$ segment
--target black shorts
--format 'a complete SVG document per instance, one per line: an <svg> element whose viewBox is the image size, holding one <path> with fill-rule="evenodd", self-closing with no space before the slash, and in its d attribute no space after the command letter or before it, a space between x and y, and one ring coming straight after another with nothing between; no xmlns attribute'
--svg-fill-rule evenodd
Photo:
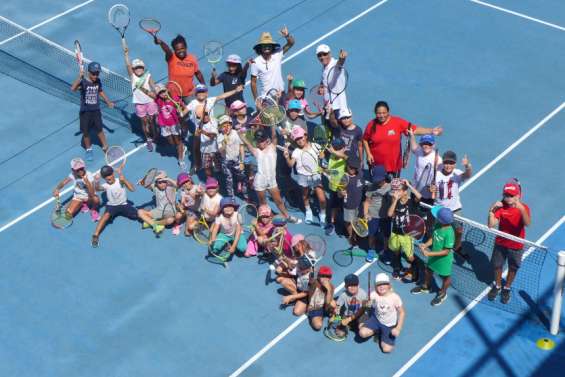
<svg viewBox="0 0 565 377"><path fill-rule="evenodd" d="M344 204L343 197L341 197L334 191L330 191L329 198L329 202L328 204L330 209L341 208L343 208Z"/></svg>
<svg viewBox="0 0 565 377"><path fill-rule="evenodd" d="M510 249L506 247L499 245L495 244L491 260L492 265L495 269L499 269L503 268L505 262L507 259L509 269L515 271L520 268L524 251L523 249L515 250L517 249Z"/></svg>
<svg viewBox="0 0 565 377"><path fill-rule="evenodd" d="M83 135L88 134L91 130L97 133L102 131L103 124L100 110L96 111L84 111L79 113L80 129Z"/></svg>
<svg viewBox="0 0 565 377"><path fill-rule="evenodd" d="M369 232L369 236L376 237L380 235L385 238L389 238L391 233L391 222L390 218L371 218L368 223Z"/></svg>
<svg viewBox="0 0 565 377"><path fill-rule="evenodd" d="M130 203L114 206L112 205L106 205L106 212L109 213L112 219L118 216L122 216L134 220L138 220L138 212L136 208Z"/></svg>

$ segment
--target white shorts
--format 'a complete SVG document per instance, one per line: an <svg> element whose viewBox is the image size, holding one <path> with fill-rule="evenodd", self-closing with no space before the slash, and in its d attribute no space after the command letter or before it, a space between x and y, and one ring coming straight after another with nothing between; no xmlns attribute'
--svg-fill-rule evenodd
<svg viewBox="0 0 565 377"><path fill-rule="evenodd" d="M314 188L322 185L321 175L319 174L308 175L298 174L293 174L293 178L297 184L301 187L306 188Z"/></svg>
<svg viewBox="0 0 565 377"><path fill-rule="evenodd" d="M73 200L85 202L88 201L89 198L87 194L86 196L74 193L72 199Z"/></svg>
<svg viewBox="0 0 565 377"><path fill-rule="evenodd" d="M177 136L180 135L179 129L178 126L174 125L176 126L160 126L160 130L161 134L163 137L167 137L173 135Z"/></svg>
<svg viewBox="0 0 565 377"><path fill-rule="evenodd" d="M276 177L274 176L268 177L261 175L256 175L253 184L255 191L263 191L271 189L277 188L277 184Z"/></svg>

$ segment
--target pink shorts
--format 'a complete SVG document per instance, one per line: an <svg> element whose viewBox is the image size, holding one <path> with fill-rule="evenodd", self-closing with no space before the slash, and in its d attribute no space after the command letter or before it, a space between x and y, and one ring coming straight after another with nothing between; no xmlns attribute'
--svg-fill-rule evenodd
<svg viewBox="0 0 565 377"><path fill-rule="evenodd" d="M147 116L147 115L152 116L156 115L158 112L158 108L156 103L154 102L149 102L151 103L143 104L136 104L135 107L136 114L139 118L143 118Z"/></svg>

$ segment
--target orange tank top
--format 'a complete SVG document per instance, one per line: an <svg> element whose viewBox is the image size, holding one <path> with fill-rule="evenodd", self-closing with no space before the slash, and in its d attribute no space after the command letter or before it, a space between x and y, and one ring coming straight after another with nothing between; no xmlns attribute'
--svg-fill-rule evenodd
<svg viewBox="0 0 565 377"><path fill-rule="evenodd" d="M181 87L183 96L187 96L191 95L194 88L193 78L198 69L198 63L196 58L192 54L188 54L183 60L179 59L174 53L168 63L168 71L169 81L176 81Z"/></svg>

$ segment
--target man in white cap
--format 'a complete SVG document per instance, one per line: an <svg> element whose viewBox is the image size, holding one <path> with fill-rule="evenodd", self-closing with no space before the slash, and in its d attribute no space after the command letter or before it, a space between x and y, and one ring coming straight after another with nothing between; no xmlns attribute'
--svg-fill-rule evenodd
<svg viewBox="0 0 565 377"><path fill-rule="evenodd" d="M318 59L322 65L323 68L321 81L320 83L324 88L328 88L328 79L327 81L328 74L333 67L337 65L343 68L347 56L347 52L343 50L340 50L339 55L339 59L336 59L331 56L331 50L329 46L325 44L321 44L316 49L316 54ZM331 110L333 111L338 119L338 114L340 109L348 109L346 95L345 91L334 97L333 94L331 99L329 90L325 89L324 92L324 101L327 105L331 102Z"/></svg>
<svg viewBox="0 0 565 377"><path fill-rule="evenodd" d="M280 34L285 38L287 42L281 49L280 45L274 41L270 33L266 32L262 33L258 42L253 48L258 55L253 61L251 67L251 90L255 101L259 95L262 96L274 89L282 95L284 91L284 83L282 73L282 62L283 56L295 43L294 37L291 36L286 26L280 30ZM258 79L262 87L260 93L258 93L257 86Z"/></svg>

